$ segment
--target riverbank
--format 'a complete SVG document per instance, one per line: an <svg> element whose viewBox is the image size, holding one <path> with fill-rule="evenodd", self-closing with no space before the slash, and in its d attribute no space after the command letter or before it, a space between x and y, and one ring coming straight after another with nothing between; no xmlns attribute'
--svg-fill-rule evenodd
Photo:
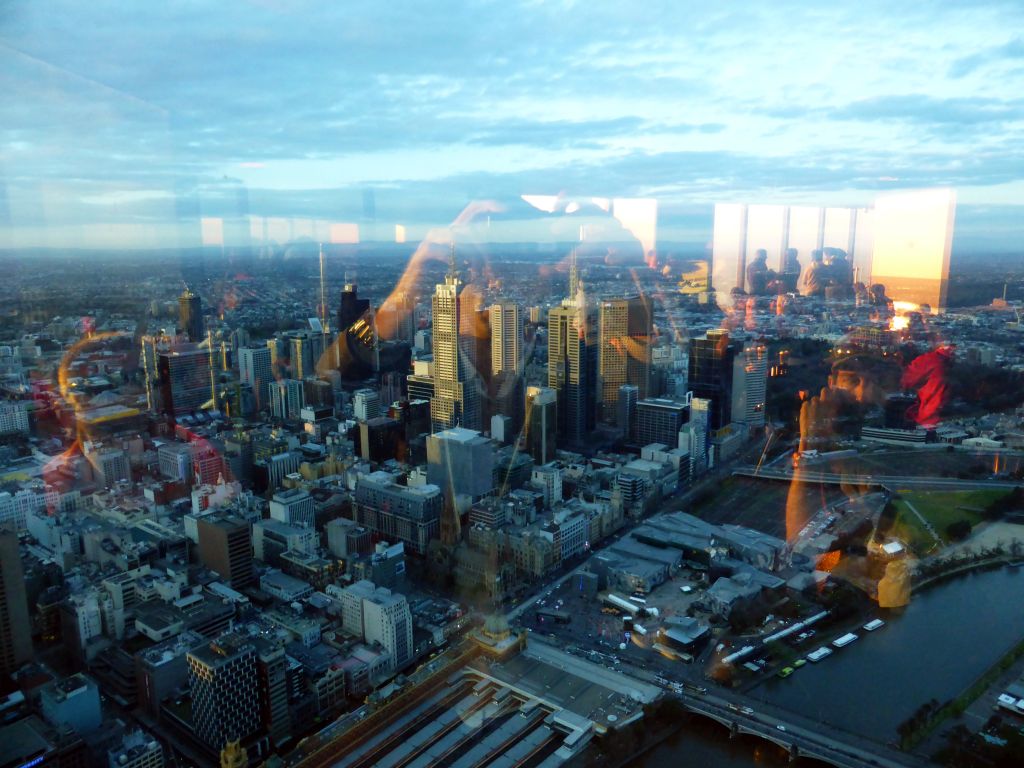
<svg viewBox="0 0 1024 768"><path fill-rule="evenodd" d="M947 578L924 589L903 609L878 612L887 624L816 664L807 664L785 679L769 678L751 692L752 697L881 742L898 742L897 726L911 717L924 701L949 702L967 690L1024 636L1024 613L1009 608L1024 602L1024 569L999 568L991 570L974 570L957 578ZM961 627L985 627L984 639L975 633L955 631Z"/></svg>
<svg viewBox="0 0 1024 768"><path fill-rule="evenodd" d="M952 717L958 717L1013 665L1024 656L1024 639L1021 639L975 681L957 696L938 707L924 709L921 716L904 722L897 730L901 730L900 747L906 751L912 751L937 729L943 722Z"/></svg>

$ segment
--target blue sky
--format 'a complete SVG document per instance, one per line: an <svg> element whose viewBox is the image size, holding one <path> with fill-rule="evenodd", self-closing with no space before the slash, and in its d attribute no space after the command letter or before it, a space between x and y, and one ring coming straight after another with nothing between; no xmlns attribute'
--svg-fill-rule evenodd
<svg viewBox="0 0 1024 768"><path fill-rule="evenodd" d="M144 247L175 241L197 216L360 224L363 238L405 226L411 239L448 222L472 199L515 200L521 194L658 198L660 238L699 242L710 236L709 206L718 201L868 205L879 191L942 185L957 188L959 239L982 247L1012 248L1019 240L1024 181L1024 7L1020 2L906 4L859 2L837 9L834 3L544 2L383 3L256 0L149 3L0 0L0 234L0 245ZM366 190L373 190L375 223L367 222Z"/></svg>

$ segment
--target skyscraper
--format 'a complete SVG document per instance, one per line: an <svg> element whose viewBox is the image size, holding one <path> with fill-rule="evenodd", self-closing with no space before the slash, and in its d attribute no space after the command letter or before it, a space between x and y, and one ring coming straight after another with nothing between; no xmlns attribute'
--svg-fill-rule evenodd
<svg viewBox="0 0 1024 768"><path fill-rule="evenodd" d="M731 342L727 330L710 330L704 339L696 338L691 340L689 353L688 386L695 397L711 400L711 406L708 429L712 431L717 430L729 424L732 420L733 363L739 346L735 342Z"/></svg>
<svg viewBox="0 0 1024 768"><path fill-rule="evenodd" d="M256 348L243 348L239 350L239 374L241 383L251 387L255 401L257 411L263 411L268 405L268 392L267 385L273 381L271 355L269 347L258 347Z"/></svg>
<svg viewBox="0 0 1024 768"><path fill-rule="evenodd" d="M186 287L178 300L179 304L179 319L181 330L187 337L190 342L197 343L202 342L205 338L205 332L202 311L202 303L200 297Z"/></svg>
<svg viewBox="0 0 1024 768"><path fill-rule="evenodd" d="M733 387L731 411L733 421L744 424L750 429L759 429L765 426L765 413L767 366L767 348L761 343L747 343L734 359L733 368Z"/></svg>
<svg viewBox="0 0 1024 768"><path fill-rule="evenodd" d="M708 467L708 438L710 415L712 404L710 400L693 396L690 400L690 419L687 425L680 432L680 448L686 448L689 452L691 477L699 475L706 471Z"/></svg>
<svg viewBox="0 0 1024 768"><path fill-rule="evenodd" d="M341 293L338 315L338 331L343 332L359 319L368 311L370 304L368 299L359 299L357 285L353 282L346 282Z"/></svg>
<svg viewBox="0 0 1024 768"><path fill-rule="evenodd" d="M31 660L33 655L30 624L17 536L12 532L0 530L0 679L4 678L23 664Z"/></svg>
<svg viewBox="0 0 1024 768"><path fill-rule="evenodd" d="M615 424L618 416L618 402L619 388L627 383L637 387L639 400L647 397L650 373L652 322L652 308L650 300L645 295L629 298L604 300L600 304L600 336L598 370L598 379L600 383L600 396L601 418L605 423Z"/></svg>
<svg viewBox="0 0 1024 768"><path fill-rule="evenodd" d="M471 310L462 304L463 285L455 270L454 246L445 283L437 285L433 299L433 329L432 333L434 394L431 400L431 418L433 432L458 426L474 429L480 429L480 405L477 388L474 383L475 370L472 364L472 357L475 351L475 340L464 332L463 326L469 321L462 314Z"/></svg>
<svg viewBox="0 0 1024 768"><path fill-rule="evenodd" d="M557 433L560 439L571 445L580 445L594 428L596 420L597 362L597 314L588 304L579 277L574 249L569 274L569 297L563 300L560 306L552 308L548 315L548 384L557 394Z"/></svg>
<svg viewBox="0 0 1024 768"><path fill-rule="evenodd" d="M554 388L531 386L526 389L526 433L528 450L536 463L542 465L554 460L557 440L557 394Z"/></svg>
<svg viewBox="0 0 1024 768"><path fill-rule="evenodd" d="M195 411L214 408L216 404L216 390L210 350L200 349L196 344L186 344L157 352L156 366L159 396L156 400L161 413L173 418Z"/></svg>
<svg viewBox="0 0 1024 768"><path fill-rule="evenodd" d="M187 654L188 674L192 698L192 718L194 732L199 739L211 748L220 751L229 741L244 740L256 733L260 727L261 713L256 666L256 653L254 645L244 636L229 634L209 643L201 645Z"/></svg>
<svg viewBox="0 0 1024 768"><path fill-rule="evenodd" d="M518 372L520 365L520 352L522 333L522 319L519 306L512 301L504 300L493 304L490 309L491 347L491 374L496 375L504 371Z"/></svg>

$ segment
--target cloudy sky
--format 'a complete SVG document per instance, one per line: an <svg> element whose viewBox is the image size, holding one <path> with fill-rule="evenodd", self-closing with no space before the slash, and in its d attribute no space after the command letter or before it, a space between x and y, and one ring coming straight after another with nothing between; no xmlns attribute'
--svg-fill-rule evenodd
<svg viewBox="0 0 1024 768"><path fill-rule="evenodd" d="M710 236L710 206L718 201L867 206L883 190L952 185L958 193L957 237L972 246L1010 249L1020 242L1024 180L1024 3L1011 2L848 3L754 3L521 1L423 2L268 0L151 3L98 0L0 0L0 245L147 247L173 242L202 219L209 237L359 236L393 238L397 224L414 240L429 226L446 225L472 199L516 200L522 194L657 198L659 239L702 242Z"/></svg>

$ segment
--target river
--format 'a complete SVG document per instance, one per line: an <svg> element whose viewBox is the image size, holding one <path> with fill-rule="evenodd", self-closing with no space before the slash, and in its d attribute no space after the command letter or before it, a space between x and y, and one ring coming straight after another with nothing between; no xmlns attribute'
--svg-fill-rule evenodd
<svg viewBox="0 0 1024 768"><path fill-rule="evenodd" d="M750 695L846 730L884 742L897 741L896 727L930 698L944 702L960 693L1024 636L1024 569L1003 569L966 574L934 586L915 596L910 605L900 611L881 611L886 626L873 633L858 631L860 639L817 664L807 664L787 679L770 678L752 691ZM723 727L694 717L679 733L632 764L636 766L674 765L684 767L713 765L728 768L746 768L752 765L786 765L786 755L781 750L752 738L731 740ZM806 651L819 647L812 642Z"/></svg>

